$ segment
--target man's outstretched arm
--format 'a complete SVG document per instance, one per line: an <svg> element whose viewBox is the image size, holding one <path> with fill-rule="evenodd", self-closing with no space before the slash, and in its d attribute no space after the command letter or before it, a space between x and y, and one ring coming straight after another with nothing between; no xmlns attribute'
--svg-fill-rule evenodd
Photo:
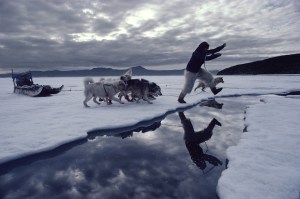
<svg viewBox="0 0 300 199"><path fill-rule="evenodd" d="M213 54L218 52L222 50L226 45L226 43L224 43L224 44L220 46L213 49L207 50L207 52L205 53L209 54Z"/></svg>

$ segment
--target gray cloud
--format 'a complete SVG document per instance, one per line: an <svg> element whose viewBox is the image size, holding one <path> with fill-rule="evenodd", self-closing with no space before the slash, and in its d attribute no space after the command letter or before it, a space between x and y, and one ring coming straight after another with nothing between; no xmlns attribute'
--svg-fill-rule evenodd
<svg viewBox="0 0 300 199"><path fill-rule="evenodd" d="M129 67L139 65L154 68L161 68L165 66L184 68L192 52L202 40L208 41L214 47L226 42L228 46L223 51L222 57L207 64L213 67L224 68L232 65L284 54L299 53L300 26L299 22L300 12L300 5L297 0L287 1L272 1L244 0L237 2L229 2L221 0L209 1L175 1L164 3L156 0L144 1L133 0L127 1L112 0L108 2L95 0L86 1L54 0L49 1L43 0L1 0L0 5L0 72L13 68L22 70L31 69L47 70L52 69L76 69L76 67Z"/></svg>

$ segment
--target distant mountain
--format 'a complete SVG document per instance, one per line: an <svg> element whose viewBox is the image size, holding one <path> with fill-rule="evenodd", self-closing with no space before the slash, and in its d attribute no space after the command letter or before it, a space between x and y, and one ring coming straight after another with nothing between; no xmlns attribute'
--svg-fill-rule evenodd
<svg viewBox="0 0 300 199"><path fill-rule="evenodd" d="M128 69L125 69L121 70L109 68L94 68L90 70L81 70L61 71L57 70L49 71L31 71L33 77L72 77L99 76L119 76L125 73ZM141 66L135 66L137 67L132 67L132 71L134 76L159 76L178 75L183 75L184 69L178 70L148 70ZM11 77L11 73L7 73L9 74L0 74L0 77Z"/></svg>
<svg viewBox="0 0 300 199"><path fill-rule="evenodd" d="M238 65L227 68L218 72L217 75L248 75L269 74L300 74L300 54L291 54L293 55L289 55L279 56L259 61L248 63Z"/></svg>

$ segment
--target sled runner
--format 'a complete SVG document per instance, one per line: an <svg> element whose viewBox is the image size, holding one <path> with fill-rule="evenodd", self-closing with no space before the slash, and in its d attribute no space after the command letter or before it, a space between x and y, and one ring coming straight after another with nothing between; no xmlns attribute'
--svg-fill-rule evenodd
<svg viewBox="0 0 300 199"><path fill-rule="evenodd" d="M53 94L57 94L58 93L63 89L64 85L63 85L60 87L56 88L52 88L52 87L48 85L44 85L34 84L32 78L31 72L30 71L22 73L16 74L13 73L13 70L12 73L12 77L14 85L14 93L19 94L27 95L32 97L36 97L49 96Z"/></svg>

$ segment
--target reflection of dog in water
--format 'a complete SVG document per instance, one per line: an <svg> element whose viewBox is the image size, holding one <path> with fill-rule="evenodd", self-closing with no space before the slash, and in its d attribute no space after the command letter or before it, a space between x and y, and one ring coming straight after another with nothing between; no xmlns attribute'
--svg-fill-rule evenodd
<svg viewBox="0 0 300 199"><path fill-rule="evenodd" d="M206 168L206 161L215 166L222 165L221 161L215 157L211 155L205 154L200 146L200 143L204 142L210 139L212 135L213 127L214 129L215 125L221 126L221 123L216 119L215 118L211 120L210 124L204 129L200 131L196 132L195 131L191 122L190 119L186 118L183 112L178 112L184 131L184 136L185 144L188 150L192 160L202 171Z"/></svg>

